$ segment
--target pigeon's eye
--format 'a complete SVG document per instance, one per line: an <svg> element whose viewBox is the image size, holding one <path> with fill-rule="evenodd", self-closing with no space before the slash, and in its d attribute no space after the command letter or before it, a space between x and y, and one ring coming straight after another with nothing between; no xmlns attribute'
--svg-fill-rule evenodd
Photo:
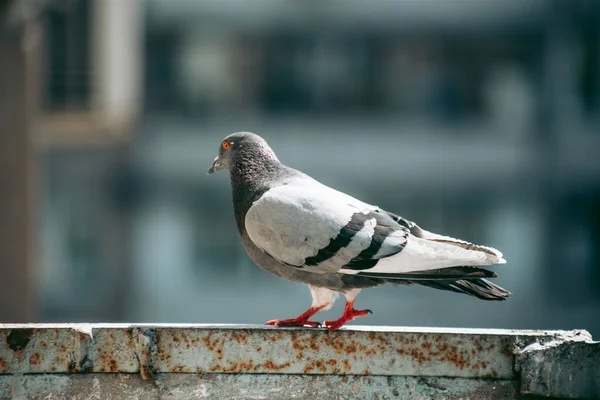
<svg viewBox="0 0 600 400"><path fill-rule="evenodd" d="M231 148L231 143L228 141L224 141L222 145L223 149L225 150L229 150L230 146Z"/></svg>

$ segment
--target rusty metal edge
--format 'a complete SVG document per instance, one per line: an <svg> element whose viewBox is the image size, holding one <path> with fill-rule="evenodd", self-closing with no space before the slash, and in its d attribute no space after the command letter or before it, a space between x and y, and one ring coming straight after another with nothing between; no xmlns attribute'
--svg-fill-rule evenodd
<svg viewBox="0 0 600 400"><path fill-rule="evenodd" d="M0 331L8 329L72 329L87 333L92 329L100 328L109 329L148 328L227 329L278 330L289 331L307 330L317 332L325 330L323 329L297 328L276 328L264 325L242 324L221 324L199 323L192 324L184 323L0 323ZM415 327L354 325L344 327L339 331L356 331L406 333L440 333L474 335L530 336L547 336L560 335L569 332L580 332L591 337L590 333L583 329L565 330L506 329L463 328L451 327Z"/></svg>
<svg viewBox="0 0 600 400"><path fill-rule="evenodd" d="M322 330L287 328L283 329L250 325L184 324L104 324L81 323L77 324L0 324L0 337L5 343L0 348L0 374L67 373L105 372L140 373L144 379L151 379L156 372L185 373L221 373L416 376L428 376L501 379L508 380L518 378L519 371L515 367L515 356L521 349L536 343L579 341L592 341L587 331L557 331L353 326L328 335Z"/></svg>

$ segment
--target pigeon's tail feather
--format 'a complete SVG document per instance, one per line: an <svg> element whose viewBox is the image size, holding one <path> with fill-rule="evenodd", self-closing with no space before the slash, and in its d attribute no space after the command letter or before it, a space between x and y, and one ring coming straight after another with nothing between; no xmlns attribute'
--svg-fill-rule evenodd
<svg viewBox="0 0 600 400"><path fill-rule="evenodd" d="M441 290L445 290L465 294L476 297L483 300L499 301L506 300L511 293L503 288L485 279L464 280L425 280L413 281L413 283Z"/></svg>
<svg viewBox="0 0 600 400"><path fill-rule="evenodd" d="M468 250L477 251L489 254L499 261L494 262L499 264L504 263L503 254L498 250L494 248L486 246L478 245L458 239L433 233L423 229L416 225L411 228L411 233L416 236L425 239L436 242L449 244L455 246Z"/></svg>
<svg viewBox="0 0 600 400"><path fill-rule="evenodd" d="M465 279L488 278L494 278L498 276L492 271L482 268L467 266L457 266L459 267L454 267L432 270L417 271L405 273L383 273L373 272L366 270L355 275L362 277L379 279L400 280L420 281L423 280L444 280L442 281Z"/></svg>

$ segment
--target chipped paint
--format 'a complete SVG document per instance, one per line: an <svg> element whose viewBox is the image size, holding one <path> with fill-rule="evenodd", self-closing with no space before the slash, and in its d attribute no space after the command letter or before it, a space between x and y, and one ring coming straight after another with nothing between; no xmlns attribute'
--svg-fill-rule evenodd
<svg viewBox="0 0 600 400"><path fill-rule="evenodd" d="M575 342L585 344L592 341L588 332L440 329L354 327L329 334L324 330L248 326L172 325L43 325L0 325L0 364L0 374L16 374L20 376L43 373L77 374L136 373L143 380L159 381L162 373L182 374L259 374L267 376L334 376L367 379L402 377L419 377L422 381L411 381L414 385L444 392L450 389L443 385L439 386L435 379L445 378L488 379L492 382L517 382L524 376L532 385L524 386L523 393L537 393L536 375L528 372L533 359L538 370L540 360L531 355L536 351L563 346ZM555 367L553 373L564 373Z"/></svg>

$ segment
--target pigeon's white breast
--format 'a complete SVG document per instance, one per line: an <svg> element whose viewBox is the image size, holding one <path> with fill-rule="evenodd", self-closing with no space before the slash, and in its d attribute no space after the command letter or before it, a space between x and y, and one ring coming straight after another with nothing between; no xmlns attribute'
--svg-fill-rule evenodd
<svg viewBox="0 0 600 400"><path fill-rule="evenodd" d="M249 208L245 220L246 230L251 240L259 247L280 261L297 266L303 265L307 257L315 256L319 250L326 247L329 243L351 219L352 215L358 212L366 212L374 208L347 195L330 188L315 181L300 181L276 187L269 190ZM366 246L361 243L361 249Z"/></svg>

